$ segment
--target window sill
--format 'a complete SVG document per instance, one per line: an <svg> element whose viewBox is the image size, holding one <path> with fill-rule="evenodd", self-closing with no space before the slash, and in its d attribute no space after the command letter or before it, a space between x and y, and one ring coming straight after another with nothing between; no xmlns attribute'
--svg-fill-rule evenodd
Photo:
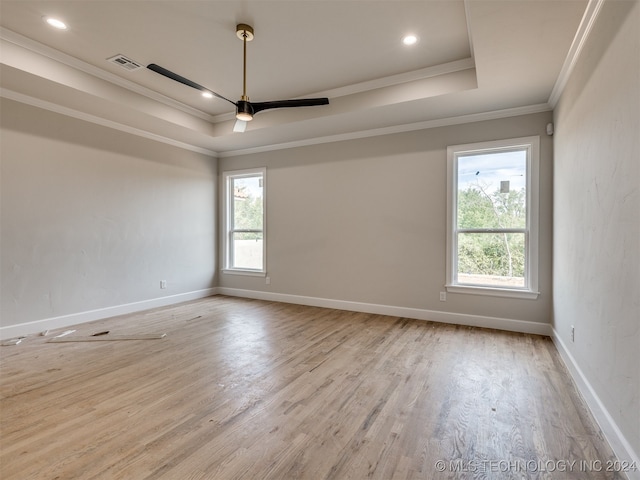
<svg viewBox="0 0 640 480"><path fill-rule="evenodd" d="M220 271L224 274L236 275L249 276L262 277L266 277L266 271L249 270L243 269L223 269Z"/></svg>
<svg viewBox="0 0 640 480"><path fill-rule="evenodd" d="M501 288L459 285L445 285L447 292L454 293L459 293L477 295L481 295L512 298L527 299L537 299L540 293L529 290L507 289Z"/></svg>

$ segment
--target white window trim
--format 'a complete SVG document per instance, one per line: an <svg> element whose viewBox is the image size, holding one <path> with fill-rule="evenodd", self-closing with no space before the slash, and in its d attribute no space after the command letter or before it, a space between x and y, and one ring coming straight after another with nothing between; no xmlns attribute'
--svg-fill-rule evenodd
<svg viewBox="0 0 640 480"><path fill-rule="evenodd" d="M267 224L266 217L266 194L267 188L266 167L256 168L223 172L223 207L222 264L222 273L226 274L252 276L265 277L267 272L266 244L267 242L266 228ZM263 269L234 268L230 266L230 246L231 220L230 209L233 204L232 196L234 191L230 188L230 183L231 179L256 176L257 175L262 175L263 183L263 226L262 230L263 236Z"/></svg>
<svg viewBox="0 0 640 480"><path fill-rule="evenodd" d="M446 280L445 287L448 292L528 299L535 299L539 296L538 285L538 248L539 226L539 168L540 140L539 136L531 136L493 141L451 146L447 147L447 231L446 254ZM457 156L461 154L481 153L486 150L493 149L501 149L510 150L518 147L526 147L529 151L527 162L527 216L528 234L526 238L527 246L525 272L526 276L525 283L528 287L522 288L505 288L486 286L463 285L455 283L454 273L457 269L456 263L457 259L457 236L453 231L456 219L457 203Z"/></svg>

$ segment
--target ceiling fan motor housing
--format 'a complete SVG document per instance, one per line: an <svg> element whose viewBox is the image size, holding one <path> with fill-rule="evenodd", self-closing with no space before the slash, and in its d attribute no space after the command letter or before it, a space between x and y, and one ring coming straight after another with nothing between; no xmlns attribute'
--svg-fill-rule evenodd
<svg viewBox="0 0 640 480"><path fill-rule="evenodd" d="M252 119L254 112L254 110L251 104L248 100L243 99L236 102L236 118L241 120L248 121Z"/></svg>

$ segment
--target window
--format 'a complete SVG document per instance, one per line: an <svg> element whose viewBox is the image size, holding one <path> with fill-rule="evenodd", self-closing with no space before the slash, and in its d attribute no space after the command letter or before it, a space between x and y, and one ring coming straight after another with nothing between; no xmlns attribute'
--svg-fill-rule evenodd
<svg viewBox="0 0 640 480"><path fill-rule="evenodd" d="M538 190L539 136L448 147L448 165L447 290L459 293L483 294L525 298L537 298Z"/></svg>
<svg viewBox="0 0 640 480"><path fill-rule="evenodd" d="M265 168L248 170L227 172L223 173L224 187L224 210L225 232L223 243L224 255L223 268L228 273L264 274L265 270Z"/></svg>

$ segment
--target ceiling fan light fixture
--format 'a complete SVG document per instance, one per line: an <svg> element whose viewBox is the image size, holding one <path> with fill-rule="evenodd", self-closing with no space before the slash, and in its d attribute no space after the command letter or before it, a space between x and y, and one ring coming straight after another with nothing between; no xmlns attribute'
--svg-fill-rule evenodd
<svg viewBox="0 0 640 480"><path fill-rule="evenodd" d="M236 115L236 119L239 120L247 122L252 120L253 116L252 115L248 113L238 112Z"/></svg>
<svg viewBox="0 0 640 480"><path fill-rule="evenodd" d="M236 120L236 121L233 128L233 132L238 133L244 133L246 130L247 123L246 121Z"/></svg>

